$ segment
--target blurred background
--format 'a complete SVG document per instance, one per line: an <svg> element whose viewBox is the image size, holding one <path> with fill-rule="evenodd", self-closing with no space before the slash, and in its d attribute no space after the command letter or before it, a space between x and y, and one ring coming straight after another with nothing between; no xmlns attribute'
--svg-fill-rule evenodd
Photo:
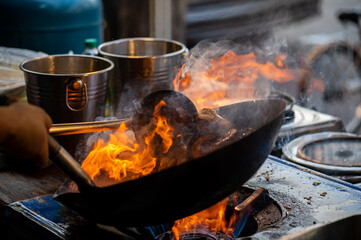
<svg viewBox="0 0 361 240"><path fill-rule="evenodd" d="M143 37L153 37L178 40L191 49L204 40L211 41L231 40L242 44L247 42L267 48L276 46L296 58L312 70L313 76L306 80L301 77L295 81L296 86L285 86L281 89L294 96L299 104L312 109L339 117L347 124L353 121L357 126L361 121L361 103L360 56L359 21L342 23L337 16L343 11L361 11L361 2L357 0L230 0L115 0L0 0L0 71L0 94L9 93L16 96L23 96L23 75L18 68L19 63L26 59L49 54L83 53L85 46L85 39L94 38L97 44L122 38ZM316 84L312 79L322 79L322 89L318 92L313 89Z"/></svg>
<svg viewBox="0 0 361 240"><path fill-rule="evenodd" d="M160 37L176 40L184 43L190 48L204 39L235 39L265 34L272 34L278 37L287 39L290 45L298 44L323 43L326 39L326 34L330 38L344 38L357 40L357 28L343 25L337 19L338 12L342 10L356 10L361 8L361 2L357 0L260 0L256 1L248 0L147 0L61 0L57 1L41 0L0 0L1 35L0 42L1 46L24 48L44 52L48 54L73 52L80 53L84 50L84 38L96 38L99 44L104 41L130 37ZM324 35L318 38L314 35Z"/></svg>

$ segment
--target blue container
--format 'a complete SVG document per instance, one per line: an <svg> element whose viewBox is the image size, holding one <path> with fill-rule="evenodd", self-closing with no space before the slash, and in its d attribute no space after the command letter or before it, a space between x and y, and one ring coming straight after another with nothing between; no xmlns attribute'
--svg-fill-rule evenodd
<svg viewBox="0 0 361 240"><path fill-rule="evenodd" d="M71 50L75 53L81 53L85 50L84 41L87 38L96 38L100 44L103 40L103 6L101 0L0 0L0 46L12 47L30 49L36 51L41 51L50 54L60 54L67 53Z"/></svg>

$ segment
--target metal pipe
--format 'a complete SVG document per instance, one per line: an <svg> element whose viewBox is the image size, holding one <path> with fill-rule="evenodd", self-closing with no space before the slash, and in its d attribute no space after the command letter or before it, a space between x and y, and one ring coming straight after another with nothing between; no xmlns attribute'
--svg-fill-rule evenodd
<svg viewBox="0 0 361 240"><path fill-rule="evenodd" d="M55 136L71 135L75 134L79 134L95 132L102 131L114 130L118 128L119 127L121 123L125 123L128 127L132 125L131 124L132 119L130 118L125 118L127 119L108 120L104 121L86 122L69 123L53 124L49 131L50 135Z"/></svg>
<svg viewBox="0 0 361 240"><path fill-rule="evenodd" d="M255 204L256 202L265 191L265 189L261 187L259 187L245 200L236 206L234 209L239 212L243 211L247 209L253 205L251 204Z"/></svg>

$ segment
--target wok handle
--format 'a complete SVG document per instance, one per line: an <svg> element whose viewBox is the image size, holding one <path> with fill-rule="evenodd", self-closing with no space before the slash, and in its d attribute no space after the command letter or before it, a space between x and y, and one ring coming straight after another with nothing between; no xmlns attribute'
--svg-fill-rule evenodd
<svg viewBox="0 0 361 240"><path fill-rule="evenodd" d="M89 175L83 170L78 162L59 144L52 136L48 135L49 152L50 158L56 165L76 183L80 189L88 188L90 187L94 187L95 185Z"/></svg>
<svg viewBox="0 0 361 240"><path fill-rule="evenodd" d="M70 135L75 134L89 133L93 132L102 131L114 130L118 128L123 123L125 123L129 128L131 125L132 119L121 119L117 120L98 121L94 122L85 122L67 123L53 124L49 131L52 136Z"/></svg>

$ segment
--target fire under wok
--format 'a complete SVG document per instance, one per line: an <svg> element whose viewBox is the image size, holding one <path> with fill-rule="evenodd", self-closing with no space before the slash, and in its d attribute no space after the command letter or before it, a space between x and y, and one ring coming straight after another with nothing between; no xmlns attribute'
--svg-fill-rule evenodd
<svg viewBox="0 0 361 240"><path fill-rule="evenodd" d="M76 173L76 176L84 174L81 178L74 177L72 173L65 171L79 187L80 192L68 192L55 195L55 199L81 216L97 223L119 227L148 226L173 221L190 215L205 209L220 201L232 193L254 175L270 153L283 120L286 104L283 100L275 99L258 99L225 106L215 109L219 115L233 124L235 128L240 129L249 128L254 130L232 143L198 158L191 159L179 165L132 180L105 187L96 187L85 173ZM55 143L50 144L51 159L58 165L59 152L67 152ZM73 167L79 170L80 165ZM66 156L72 160L72 156Z"/></svg>

